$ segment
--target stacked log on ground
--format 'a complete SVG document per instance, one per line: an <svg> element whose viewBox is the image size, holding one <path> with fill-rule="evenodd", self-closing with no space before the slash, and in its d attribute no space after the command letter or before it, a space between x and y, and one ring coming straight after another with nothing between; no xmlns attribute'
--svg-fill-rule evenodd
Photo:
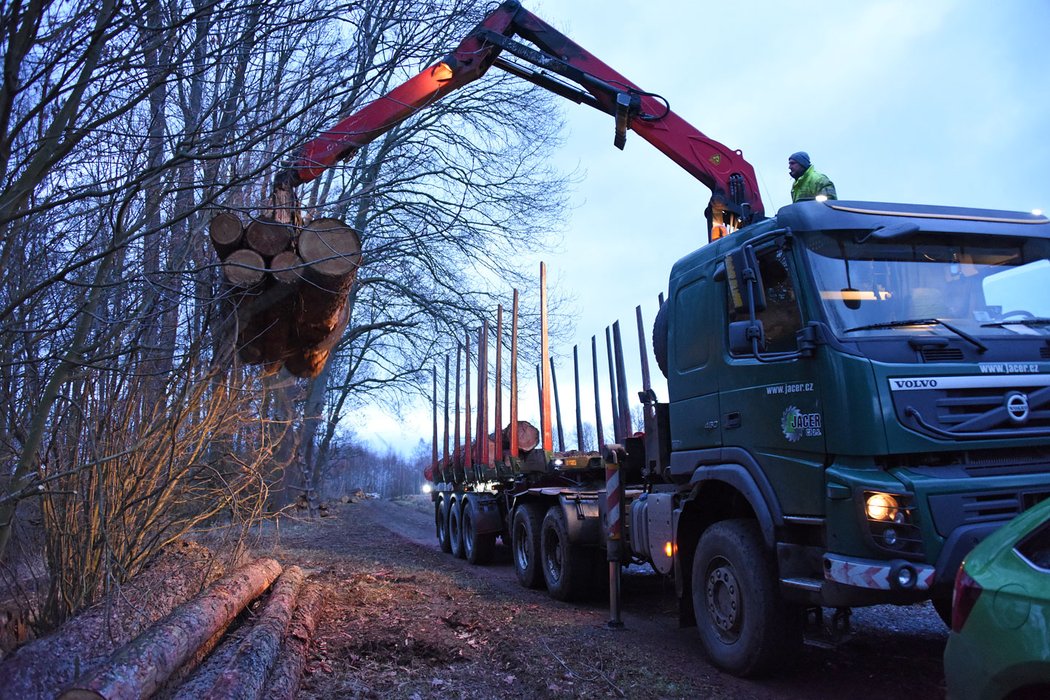
<svg viewBox="0 0 1050 700"><path fill-rule="evenodd" d="M114 650L139 634L196 594L223 573L221 565L208 549L194 543L182 541L170 546L150 565L104 600L70 620L52 634L24 645L0 664L0 696L53 698L80 674L91 671L106 661Z"/></svg>
<svg viewBox="0 0 1050 700"><path fill-rule="evenodd" d="M238 698L270 698L274 696L267 687L271 670L276 668L282 646L292 633L293 615L305 599L302 593L305 577L300 567L292 566L285 571L276 582L265 604L250 624L246 624L225 640L187 681L179 686L172 696L173 700L197 700L201 698L220 698L227 700Z"/></svg>
<svg viewBox="0 0 1050 700"><path fill-rule="evenodd" d="M214 216L210 225L211 240L220 258L225 279L234 290L238 308L238 349L242 360L250 364L283 365L296 376L310 377L318 375L332 350L338 342L349 320L348 296L362 260L360 238L354 230L338 219L318 218L301 228L269 219L256 219L244 227L236 215L226 212Z"/></svg>
<svg viewBox="0 0 1050 700"><path fill-rule="evenodd" d="M297 604L286 635L283 640L277 660L266 683L265 697L271 700L290 700L296 696L306 664L309 648L316 626L317 618L323 602L323 590L319 584L307 582Z"/></svg>
<svg viewBox="0 0 1050 700"><path fill-rule="evenodd" d="M148 697L164 686L168 679L204 646L217 637L250 602L262 594L281 573L281 566L273 559L259 559L237 569L213 584L205 591L177 608L162 620L113 653L107 661L90 672L80 676L60 697L64 700L70 700Z"/></svg>

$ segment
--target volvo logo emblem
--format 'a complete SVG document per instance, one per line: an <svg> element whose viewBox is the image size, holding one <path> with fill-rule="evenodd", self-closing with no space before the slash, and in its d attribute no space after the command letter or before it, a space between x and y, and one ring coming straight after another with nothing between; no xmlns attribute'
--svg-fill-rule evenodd
<svg viewBox="0 0 1050 700"><path fill-rule="evenodd" d="M1023 423L1028 419L1030 413L1028 396L1020 392L1013 392L1008 394L1005 400L1005 407L1010 420L1018 424Z"/></svg>

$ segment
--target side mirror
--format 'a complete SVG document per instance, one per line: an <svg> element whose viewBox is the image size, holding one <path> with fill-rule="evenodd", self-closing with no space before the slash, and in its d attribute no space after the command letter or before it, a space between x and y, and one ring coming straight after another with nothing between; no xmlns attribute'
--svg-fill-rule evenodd
<svg viewBox="0 0 1050 700"><path fill-rule="evenodd" d="M732 252L725 258L726 272L731 300L736 311L750 313L764 310L766 306L762 282L756 257L753 248L749 245Z"/></svg>
<svg viewBox="0 0 1050 700"><path fill-rule="evenodd" d="M761 320L734 321L729 324L729 345L731 353L737 355L754 353L756 347L753 341L757 339L757 350L761 353L765 348L764 328Z"/></svg>

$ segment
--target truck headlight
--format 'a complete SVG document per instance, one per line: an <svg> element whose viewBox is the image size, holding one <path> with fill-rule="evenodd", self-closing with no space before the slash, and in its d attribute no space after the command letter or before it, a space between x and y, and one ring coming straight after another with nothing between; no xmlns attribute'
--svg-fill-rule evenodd
<svg viewBox="0 0 1050 700"><path fill-rule="evenodd" d="M870 493L867 497L865 506L866 514L869 520L880 521L895 521L899 514L899 505L897 499L891 494L878 492Z"/></svg>
<svg viewBox="0 0 1050 700"><path fill-rule="evenodd" d="M921 534L910 495L877 491L865 491L863 495L862 510L870 540L879 549L901 555L920 555L923 551L923 544Z"/></svg>

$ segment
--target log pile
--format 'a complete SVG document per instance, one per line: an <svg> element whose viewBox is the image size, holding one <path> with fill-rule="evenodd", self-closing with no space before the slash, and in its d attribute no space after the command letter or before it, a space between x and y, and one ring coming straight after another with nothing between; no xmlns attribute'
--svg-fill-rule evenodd
<svg viewBox="0 0 1050 700"><path fill-rule="evenodd" d="M205 566L184 557L157 565L128 584L122 591L136 608L132 624L113 616L108 603L69 621L52 636L27 645L0 664L0 697L102 698L110 700L156 696L224 699L293 697L298 687L318 615L323 605L322 589L295 566L284 569L273 559L256 559L217 579L204 570L214 571L213 560L207 557ZM179 582L185 579L196 580L196 596ZM192 573L187 577L172 568L180 566ZM206 580L214 581L201 592Z"/></svg>
<svg viewBox="0 0 1050 700"><path fill-rule="evenodd" d="M142 632L199 592L223 573L222 567L209 550L192 542L180 541L171 545L149 566L102 601L67 622L50 635L25 644L0 664L0 696L16 698L53 698L79 675L104 663L113 651Z"/></svg>
<svg viewBox="0 0 1050 700"><path fill-rule="evenodd" d="M221 260L224 278L231 288L238 307L237 347L241 359L248 364L266 365L270 372L283 366L296 376L313 377L318 375L346 327L349 317L348 295L362 261L360 237L356 231L338 219L317 218L303 226L281 223L271 218L257 218L245 226L236 214L224 211L213 218L209 226L212 243Z"/></svg>

